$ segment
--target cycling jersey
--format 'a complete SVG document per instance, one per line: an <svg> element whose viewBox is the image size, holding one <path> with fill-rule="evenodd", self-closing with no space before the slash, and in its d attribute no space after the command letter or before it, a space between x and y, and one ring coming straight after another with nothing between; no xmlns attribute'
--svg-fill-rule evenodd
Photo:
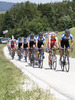
<svg viewBox="0 0 75 100"><path fill-rule="evenodd" d="M21 48L22 44L22 43L23 42L18 40L17 45L18 43L18 48Z"/></svg>
<svg viewBox="0 0 75 100"><path fill-rule="evenodd" d="M56 37L53 39L50 35L49 39L50 43L50 46L52 49L55 44L57 40L58 41L57 37ZM48 44L49 46L49 41Z"/></svg>
<svg viewBox="0 0 75 100"><path fill-rule="evenodd" d="M41 48L41 45L44 45L43 41L47 41L46 40L44 36L40 39L39 35L37 38L38 46L38 48Z"/></svg>
<svg viewBox="0 0 75 100"><path fill-rule="evenodd" d="M65 45L66 48L70 47L69 42L70 39L73 40L73 37L71 33L69 36L70 37L66 37L65 33L63 33L61 37L61 41L62 39L61 43L61 47L64 48Z"/></svg>
<svg viewBox="0 0 75 100"><path fill-rule="evenodd" d="M64 32L61 37L62 40L69 40L69 39L73 40L73 38L72 34L68 35L70 36L68 37L67 38Z"/></svg>
<svg viewBox="0 0 75 100"><path fill-rule="evenodd" d="M30 43L30 47L34 47L32 46L35 45L36 40L35 36L32 40L29 36L28 41Z"/></svg>
<svg viewBox="0 0 75 100"><path fill-rule="evenodd" d="M15 48L15 43L17 42L14 41L12 41L10 42L11 48Z"/></svg>
<svg viewBox="0 0 75 100"><path fill-rule="evenodd" d="M23 42L23 47L24 49L28 47L28 43L26 42L27 43Z"/></svg>

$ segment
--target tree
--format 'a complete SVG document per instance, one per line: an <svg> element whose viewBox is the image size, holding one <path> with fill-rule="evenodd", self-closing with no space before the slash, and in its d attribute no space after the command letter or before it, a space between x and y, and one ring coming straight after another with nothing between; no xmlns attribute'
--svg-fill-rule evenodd
<svg viewBox="0 0 75 100"><path fill-rule="evenodd" d="M58 28L59 26L59 30L63 30L67 28L71 28L72 27L72 23L71 19L69 15L66 16L62 17L61 17L59 21Z"/></svg>

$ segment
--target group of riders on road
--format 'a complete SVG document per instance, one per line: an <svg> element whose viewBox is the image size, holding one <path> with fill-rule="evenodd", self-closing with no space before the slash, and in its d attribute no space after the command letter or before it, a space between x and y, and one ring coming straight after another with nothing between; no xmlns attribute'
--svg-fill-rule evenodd
<svg viewBox="0 0 75 100"><path fill-rule="evenodd" d="M55 32L51 32L51 35L48 36L48 44L46 41L45 36L44 38L43 32L39 32L39 36L35 37L34 33L31 33L29 37L28 38L26 37L22 38L20 36L17 41L17 42L13 39L10 40L8 44L8 47L11 51L11 57L12 55L12 50L14 49L15 52L16 50L18 57L19 55L20 49L21 51L23 56L25 56L25 51L27 48L28 56L28 57L30 61L31 49L32 47L33 49L33 50L36 54L36 61L38 62L39 49L42 48L43 60L45 58L44 55L44 53L45 49L49 51L48 62L49 65L51 62L51 57L52 51L51 51L53 47L55 50L54 51L56 55L56 47L57 48L59 48L61 50L60 55L59 63L61 64L61 60L63 55L64 50L61 48L65 48L63 47L67 48L67 53L69 57L70 53L70 46L72 50L73 48L73 37L69 29L67 29L66 28L65 33L63 33L59 41L58 40L57 36L56 38L56 33ZM69 41L69 40L71 40L71 47Z"/></svg>

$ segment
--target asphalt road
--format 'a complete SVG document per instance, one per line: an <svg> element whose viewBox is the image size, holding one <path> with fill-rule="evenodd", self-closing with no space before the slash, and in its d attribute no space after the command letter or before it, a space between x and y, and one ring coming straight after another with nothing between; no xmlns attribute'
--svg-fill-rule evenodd
<svg viewBox="0 0 75 100"><path fill-rule="evenodd" d="M70 98L71 100L75 100L75 60L74 58L70 58L70 71L68 72L64 72L66 71L62 72L61 69L61 68L59 64L59 56L57 56L57 69L55 71L50 69L49 65L48 64L48 53L45 53L45 56L43 68L41 69L36 66L34 67L36 68L34 68L30 66L29 65L29 64L24 62L24 60L18 61L15 55L15 59L12 61L10 56L9 55L7 47L5 47L4 50L4 52L8 59L10 60L18 67L25 73L25 69L27 71L38 79L45 83L52 88L59 92L65 96Z"/></svg>

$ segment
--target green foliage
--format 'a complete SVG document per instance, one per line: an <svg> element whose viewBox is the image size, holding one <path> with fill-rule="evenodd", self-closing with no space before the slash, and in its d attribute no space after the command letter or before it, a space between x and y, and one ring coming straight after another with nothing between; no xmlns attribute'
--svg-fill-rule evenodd
<svg viewBox="0 0 75 100"><path fill-rule="evenodd" d="M15 37L16 38L20 36L29 36L30 33L33 32L37 35L40 31L44 32L49 30L53 31L51 30L57 31L55 30L61 31L66 29L67 28L75 27L75 2L73 1L70 2L69 0L64 0L63 2L53 3L40 4L36 5L35 3L32 3L28 1L24 3L18 3L11 8L10 10L3 14L0 14L0 36L2 36L2 31L7 30L5 29L9 30L9 33L5 35L7 36L5 37L11 37L13 34Z"/></svg>
<svg viewBox="0 0 75 100"><path fill-rule="evenodd" d="M66 29L67 28L71 28L72 26L72 22L70 16L68 15L69 16L64 16L59 19L59 23L58 26L60 30L60 31Z"/></svg>

